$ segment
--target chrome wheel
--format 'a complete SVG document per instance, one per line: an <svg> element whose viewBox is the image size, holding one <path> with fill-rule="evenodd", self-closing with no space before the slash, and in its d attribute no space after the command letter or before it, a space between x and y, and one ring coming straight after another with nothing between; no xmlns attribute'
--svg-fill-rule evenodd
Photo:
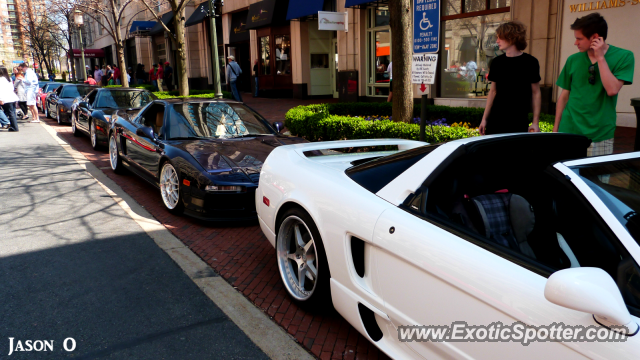
<svg viewBox="0 0 640 360"><path fill-rule="evenodd" d="M62 124L60 118L60 110L58 109L56 117L58 124L60 125Z"/></svg>
<svg viewBox="0 0 640 360"><path fill-rule="evenodd" d="M160 181L160 188L163 201L165 205L169 210L173 210L178 206L179 200L179 181L177 172L171 164L167 162L164 165L161 172Z"/></svg>
<svg viewBox="0 0 640 360"><path fill-rule="evenodd" d="M290 295L299 301L304 301L310 299L316 289L318 274L318 268L316 244L311 232L303 220L297 216L291 215L284 220L279 229L276 241L276 245L278 266L284 283Z"/></svg>
<svg viewBox="0 0 640 360"><path fill-rule="evenodd" d="M91 124L90 128L90 132L91 144L94 149L97 147L97 135L94 121L92 121Z"/></svg>
<svg viewBox="0 0 640 360"><path fill-rule="evenodd" d="M44 113L46 118L50 118L49 116L48 107L49 106L44 106Z"/></svg>
<svg viewBox="0 0 640 360"><path fill-rule="evenodd" d="M110 162L112 170L114 171L118 170L118 152L116 140L115 136L110 136L109 148Z"/></svg>

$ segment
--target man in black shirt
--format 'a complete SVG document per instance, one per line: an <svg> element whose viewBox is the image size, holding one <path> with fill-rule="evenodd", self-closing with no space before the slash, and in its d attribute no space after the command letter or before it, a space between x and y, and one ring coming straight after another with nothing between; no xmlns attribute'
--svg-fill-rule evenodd
<svg viewBox="0 0 640 360"><path fill-rule="evenodd" d="M517 20L500 25L496 31L498 47L506 53L493 59L490 65L488 80L491 81L491 87L482 121L479 127L480 135L522 132L539 132L539 117L541 105L539 61L534 57L521 51L527 47L525 26ZM533 124L529 126L528 114L533 106Z"/></svg>

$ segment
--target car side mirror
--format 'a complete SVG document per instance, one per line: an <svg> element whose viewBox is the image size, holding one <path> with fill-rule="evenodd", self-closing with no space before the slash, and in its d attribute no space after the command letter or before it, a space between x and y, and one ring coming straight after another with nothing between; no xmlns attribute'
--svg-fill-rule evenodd
<svg viewBox="0 0 640 360"><path fill-rule="evenodd" d="M151 127L143 126L136 130L136 135L147 138L153 140L155 140L155 135L153 130Z"/></svg>
<svg viewBox="0 0 640 360"><path fill-rule="evenodd" d="M272 123L273 126L277 131L279 133L284 129L284 125L283 123L279 121L276 121Z"/></svg>
<svg viewBox="0 0 640 360"><path fill-rule="evenodd" d="M89 108L89 104L86 102L82 101L78 103L78 107L87 108Z"/></svg>
<svg viewBox="0 0 640 360"><path fill-rule="evenodd" d="M616 284L610 275L600 268L586 267L563 269L554 273L549 277L546 283L544 293L546 299L554 304L571 309L592 314L595 321L602 325L610 328L623 326L628 329L622 332L628 335L632 335L638 332L639 328L637 323L632 319Z"/></svg>

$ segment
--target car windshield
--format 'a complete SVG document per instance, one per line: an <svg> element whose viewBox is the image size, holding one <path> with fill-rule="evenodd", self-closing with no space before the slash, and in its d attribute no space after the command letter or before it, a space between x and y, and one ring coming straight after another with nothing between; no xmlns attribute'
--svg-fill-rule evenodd
<svg viewBox="0 0 640 360"><path fill-rule="evenodd" d="M58 88L61 84L48 84L48 86L46 86L46 92L50 92Z"/></svg>
<svg viewBox="0 0 640 360"><path fill-rule="evenodd" d="M166 128L168 139L174 138L222 138L247 137L261 135L270 135L276 132L257 114L241 104L231 104L223 102L203 102L173 105Z"/></svg>
<svg viewBox="0 0 640 360"><path fill-rule="evenodd" d="M121 90L111 90L107 91L102 91L99 97L96 107L111 108L141 108L152 101L151 93L147 91Z"/></svg>
<svg viewBox="0 0 640 360"><path fill-rule="evenodd" d="M47 83L48 82L39 82L38 84L39 88L43 88Z"/></svg>
<svg viewBox="0 0 640 360"><path fill-rule="evenodd" d="M91 87L81 86L65 86L62 90L60 97L61 98L74 98L80 96L84 96L86 95L90 92L96 88Z"/></svg>
<svg viewBox="0 0 640 360"><path fill-rule="evenodd" d="M637 215L640 210L640 159L626 160L585 165L570 168L580 176L609 209L613 214L627 230L634 239L640 244L640 217Z"/></svg>

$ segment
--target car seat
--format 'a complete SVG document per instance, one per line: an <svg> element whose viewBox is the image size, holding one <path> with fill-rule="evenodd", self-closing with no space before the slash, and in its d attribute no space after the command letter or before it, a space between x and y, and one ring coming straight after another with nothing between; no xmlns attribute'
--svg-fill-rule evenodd
<svg viewBox="0 0 640 360"><path fill-rule="evenodd" d="M164 115L164 111L158 111L156 114L156 118L154 126L154 131L157 135L159 138L161 135L161 134L163 126Z"/></svg>

